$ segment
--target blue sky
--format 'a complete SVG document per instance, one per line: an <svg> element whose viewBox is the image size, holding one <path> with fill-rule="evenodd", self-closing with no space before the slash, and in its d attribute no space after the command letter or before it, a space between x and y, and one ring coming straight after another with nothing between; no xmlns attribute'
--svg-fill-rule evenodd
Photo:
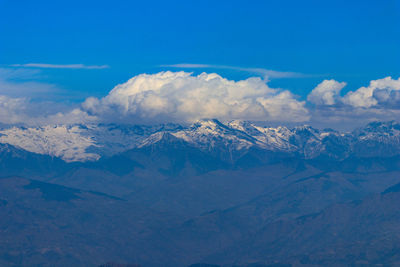
<svg viewBox="0 0 400 267"><path fill-rule="evenodd" d="M262 77L268 74L268 87L285 89L285 102L280 102L278 110L264 111L268 119L281 119L275 112L286 112L283 107L295 98L306 103L296 103L295 115L307 121L318 116L320 121L335 108L335 115L342 118L354 113L352 108L368 120L397 117L400 100L399 92L400 60L400 0L374 1L307 1L227 1L223 0L215 1L48 1L0 0L0 95L15 98L29 98L31 102L48 101L48 110L67 110L69 106L78 107L89 97L101 98L108 95L113 87L143 73L155 74L164 70L193 72L197 75L203 72L215 72L223 77L237 81L255 76ZM370 84L372 80L382 79L389 76L395 80L381 80L367 90L374 95L366 96L359 88ZM243 101L249 97L253 100L258 96L249 94L245 98L234 101ZM188 86L200 85L188 78ZM91 116L86 102L85 116ZM273 106L271 99L261 105ZM161 78L152 75L145 81ZM168 102L170 96L158 95ZM149 117L135 114L135 118ZM108 105L108 100L97 104ZM299 116L303 107L307 111ZM282 91L274 91L275 97ZM331 79L336 81L322 83ZM131 108L138 110L136 104ZM130 90L137 90L134 85Z"/></svg>
<svg viewBox="0 0 400 267"><path fill-rule="evenodd" d="M367 84L370 80L391 76L396 77L400 75L400 24L399 1L234 1L127 1L30 1L0 0L0 61L1 65L35 63L65 64L108 65L109 69L94 70L72 69L43 69L42 81L53 83L84 97L88 95L102 96L116 85L139 73L154 73L167 68L159 65L186 63L235 66L245 68L264 68L273 70L298 72L311 75L305 78L271 80L271 85L285 88L304 96L323 79L330 78L348 82L347 91ZM219 69L196 69L193 71L216 71L225 77L238 80L255 74L240 71Z"/></svg>

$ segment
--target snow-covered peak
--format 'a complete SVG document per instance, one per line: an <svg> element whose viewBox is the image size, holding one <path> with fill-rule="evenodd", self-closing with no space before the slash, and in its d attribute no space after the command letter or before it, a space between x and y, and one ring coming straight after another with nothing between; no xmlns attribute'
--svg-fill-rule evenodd
<svg viewBox="0 0 400 267"><path fill-rule="evenodd" d="M235 120L228 123L229 126L233 128L244 132L256 139L261 146L267 148L275 150L281 150L290 151L295 149L290 143L290 138L293 134L289 128L280 126L278 127L262 127L250 122L246 121Z"/></svg>
<svg viewBox="0 0 400 267"><path fill-rule="evenodd" d="M297 134L313 136L317 137L319 134L319 130L314 128L309 125L304 125L302 126L297 126L293 128L293 132Z"/></svg>
<svg viewBox="0 0 400 267"><path fill-rule="evenodd" d="M227 125L231 128L239 130L244 132L252 136L262 135L263 134L261 130L260 132L261 127L259 127L252 123L248 121L236 120L232 120L234 121L230 121Z"/></svg>
<svg viewBox="0 0 400 267"><path fill-rule="evenodd" d="M356 129L353 133L353 137L357 140L364 145L367 144L369 148L373 143L375 147L380 144L388 146L386 149L382 149L382 153L386 153L392 155L396 155L400 148L400 124L393 121L387 122L373 122L369 124L362 128Z"/></svg>
<svg viewBox="0 0 400 267"><path fill-rule="evenodd" d="M85 125L80 124L76 125L52 125L40 127L16 127L0 130L0 143L7 143L31 152L59 157L68 162L79 161L94 161L103 156L108 156L134 148L143 140L155 132L162 131L165 129L177 129L171 125L158 125L154 126L103 124L89 124Z"/></svg>
<svg viewBox="0 0 400 267"><path fill-rule="evenodd" d="M341 158L355 151L361 151L366 141L370 146L373 142L375 149L382 144L387 148L379 148L380 154L390 151L390 156L400 152L400 125L394 122L372 123L351 133L342 133L329 129L320 130L307 126L302 126L290 128L284 126L272 127L263 127L251 122L236 120L225 124L215 119L198 120L190 126L184 126L177 124L167 124L148 126L136 125L101 124L57 125L38 127L13 127L0 130L0 143L9 144L21 149L32 152L59 157L68 162L77 161L94 161L105 156L109 156L129 150L162 142L166 145L179 142L192 146L205 151L245 151L253 147L270 151L295 152L307 158L312 158L325 153L331 156ZM341 152L339 156L333 154Z"/></svg>
<svg viewBox="0 0 400 267"><path fill-rule="evenodd" d="M215 119L207 119L203 120L199 120L189 127L173 133L174 137L180 138L191 144L200 148L209 150L215 147L230 147L234 149L238 150L252 146L256 141L256 139L249 135L243 132L228 126Z"/></svg>
<svg viewBox="0 0 400 267"><path fill-rule="evenodd" d="M165 131L161 131L155 133L144 139L138 144L137 145L138 148L155 145L166 145L171 144L177 141L185 141L181 139L176 137L172 132Z"/></svg>
<svg viewBox="0 0 400 267"><path fill-rule="evenodd" d="M77 161L96 160L100 158L100 155L88 152L87 149L92 146L98 146L91 137L81 134L86 130L78 125L72 126L55 125L57 126L47 126L32 128L14 127L1 131L0 142L3 143L7 143L19 148L36 153L59 157L66 161Z"/></svg>
<svg viewBox="0 0 400 267"><path fill-rule="evenodd" d="M201 119L203 120L198 120L192 124L190 128L194 130L205 130L209 132L218 131L222 131L229 130L229 128L218 120L216 119Z"/></svg>

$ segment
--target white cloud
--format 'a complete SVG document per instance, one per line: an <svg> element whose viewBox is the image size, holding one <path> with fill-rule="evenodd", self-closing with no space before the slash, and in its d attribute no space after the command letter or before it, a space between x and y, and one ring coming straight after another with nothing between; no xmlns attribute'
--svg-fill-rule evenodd
<svg viewBox="0 0 400 267"><path fill-rule="evenodd" d="M371 81L368 87L362 87L350 92L343 96L340 96L340 92L346 84L338 82L334 80L326 80L321 83L308 95L307 100L312 103L316 104L315 108L309 110L312 115L311 122L334 124L342 124L353 125L375 120L398 120L400 115L400 78L396 80L389 77Z"/></svg>
<svg viewBox="0 0 400 267"><path fill-rule="evenodd" d="M13 125L14 124L32 125L30 126L53 124L72 124L90 122L94 122L98 120L98 118L90 115L79 108L73 108L72 111L70 107L65 111L55 111L58 109L67 109L58 103L50 102L32 102L27 98L16 98L0 95L0 123Z"/></svg>
<svg viewBox="0 0 400 267"><path fill-rule="evenodd" d="M54 85L46 83L34 81L36 79L40 79L41 75L39 70L4 68L0 68L0 123L7 124L19 124L36 125L66 123L78 123L96 120L81 109L72 107L66 103L54 102L55 99L61 97L60 95L65 92Z"/></svg>
<svg viewBox="0 0 400 267"><path fill-rule="evenodd" d="M54 89L51 85L30 81L37 73L33 70L5 70L0 68L0 122L7 124L23 124L34 125L95 122L140 123L152 124L162 122L190 122L204 118L215 118L223 120L238 119L284 123L289 122L330 123L335 124L346 123L350 125L357 121L382 120L398 119L400 115L400 79L385 78L371 81L369 86L360 88L341 96L341 91L347 83L333 80L325 80L315 87L307 97L308 105L306 101L301 101L289 91L269 87L265 80L255 77L239 81L228 80L215 73L195 75L187 72L162 72L154 74L140 74L115 87L103 98L88 97L83 103L77 103L73 106L56 102L32 99L31 95L48 94Z"/></svg>
<svg viewBox="0 0 400 267"><path fill-rule="evenodd" d="M9 66L11 67L15 67L34 68L45 68L64 69L105 69L110 67L107 65L94 65L74 64L56 64L36 63L28 63L26 64L13 64Z"/></svg>
<svg viewBox="0 0 400 267"><path fill-rule="evenodd" d="M98 122L98 118L95 116L90 115L86 112L79 108L75 108L71 110L66 112L60 112L43 117L39 117L35 119L35 124L43 125L50 124L72 124L85 123Z"/></svg>
<svg viewBox="0 0 400 267"><path fill-rule="evenodd" d="M369 87L362 87L357 90L353 92L350 92L344 96L343 101L345 104L350 105L354 107L367 108L379 106L384 107L393 107L393 105L398 105L400 102L400 78L396 80L389 77L385 78L371 81Z"/></svg>
<svg viewBox="0 0 400 267"><path fill-rule="evenodd" d="M312 91L307 97L307 100L316 105L333 105L337 103L337 101L340 97L340 91L346 86L346 82L338 82L334 80L325 80L321 83L315 88Z"/></svg>
<svg viewBox="0 0 400 267"><path fill-rule="evenodd" d="M103 99L89 98L82 104L82 109L105 120L125 120L137 122L172 121L184 121L189 122L204 118L235 119L274 121L305 121L309 119L308 111L305 107L305 102L297 100L290 92L270 88L261 78L251 78L237 82L225 79L214 73L209 74L203 73L197 76L184 72L172 72L168 71L150 75L142 74L134 77L125 83L117 86Z"/></svg>
<svg viewBox="0 0 400 267"><path fill-rule="evenodd" d="M348 107L365 109L374 108L398 109L400 106L400 78L396 80L389 77L370 81L369 87L362 87L354 91L348 92L345 96L341 97L340 94L341 90L346 86L346 82L338 82L334 80L325 80L316 87L312 91L307 97L308 101L317 105L331 105L340 104Z"/></svg>

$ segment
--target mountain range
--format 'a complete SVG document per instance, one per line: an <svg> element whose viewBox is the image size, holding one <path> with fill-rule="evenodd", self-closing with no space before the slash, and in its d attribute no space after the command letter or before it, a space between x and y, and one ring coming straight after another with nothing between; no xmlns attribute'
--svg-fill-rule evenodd
<svg viewBox="0 0 400 267"><path fill-rule="evenodd" d="M225 124L215 119L199 120L191 125L165 124L155 126L102 124L53 125L38 127L9 127L0 130L0 143L12 145L21 149L31 152L60 158L67 162L81 162L96 161L101 158L108 157L130 150L153 145L167 138L173 138L205 152L222 153L232 153L232 157L236 154L244 154L250 150L260 150L295 154L304 158L314 158L323 156L342 159L352 156L392 156L400 153L400 124L393 121L389 122L374 122L351 132L341 132L330 129L319 130L306 125L290 128L284 126L274 127L268 127L245 121L231 121Z"/></svg>
<svg viewBox="0 0 400 267"><path fill-rule="evenodd" d="M310 126L286 127L268 127L246 121L233 121L225 123L214 119L197 121L191 125L167 124L154 126L102 124L59 125L36 127L6 126L0 130L0 214L0 266L139 266L147 267L228 266L252 267L259 266L396 266L400 264L400 214L398 209L400 176L400 124L393 122L374 122L350 132L341 132L330 129L319 130Z"/></svg>

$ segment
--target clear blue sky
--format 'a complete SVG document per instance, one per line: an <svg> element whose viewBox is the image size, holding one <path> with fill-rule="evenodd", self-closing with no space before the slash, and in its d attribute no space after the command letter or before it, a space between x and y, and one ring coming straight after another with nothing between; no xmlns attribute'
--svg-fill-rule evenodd
<svg viewBox="0 0 400 267"><path fill-rule="evenodd" d="M164 69L160 65L182 63L224 65L248 68L263 68L281 71L291 71L313 75L307 78L275 79L270 82L272 86L285 88L304 97L323 79L332 78L349 83L345 90L352 90L366 84L371 80L388 76L399 77L400 70L400 0L326 1L250 1L216 1L82 1L0 0L0 66L31 63L109 65L109 69L42 69L41 81L55 84L85 97L89 95L102 96L116 85L139 73L154 73ZM226 69L195 69L194 72L215 71L226 77L238 80L255 74Z"/></svg>

